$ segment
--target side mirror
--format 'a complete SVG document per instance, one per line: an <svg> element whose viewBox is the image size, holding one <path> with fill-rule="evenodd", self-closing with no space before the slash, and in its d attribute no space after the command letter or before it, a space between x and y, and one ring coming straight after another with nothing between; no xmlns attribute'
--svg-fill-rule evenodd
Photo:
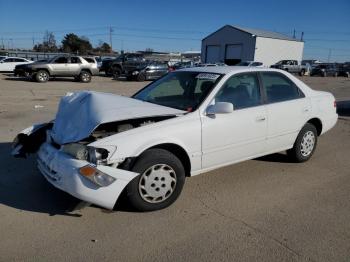
<svg viewBox="0 0 350 262"><path fill-rule="evenodd" d="M213 105L211 105L208 107L206 112L208 116L209 115L222 114L232 113L234 110L233 104L228 102L218 102Z"/></svg>

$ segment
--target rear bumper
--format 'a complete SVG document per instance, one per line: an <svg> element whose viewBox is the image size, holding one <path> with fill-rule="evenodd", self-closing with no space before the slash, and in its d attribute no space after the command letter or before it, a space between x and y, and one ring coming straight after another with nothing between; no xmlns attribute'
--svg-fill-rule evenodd
<svg viewBox="0 0 350 262"><path fill-rule="evenodd" d="M127 184L139 174L136 173L106 166L97 165L97 169L117 179L107 187L99 187L81 175L79 173L79 168L89 164L87 161L77 160L55 148L48 143L43 143L38 152L38 157L37 161L39 170L48 181L54 186L84 201L104 207L112 210L119 196Z"/></svg>
<svg viewBox="0 0 350 262"><path fill-rule="evenodd" d="M322 134L323 134L328 131L336 125L338 118L338 114L332 114L332 116L325 118L327 119L322 119L323 128L322 129Z"/></svg>

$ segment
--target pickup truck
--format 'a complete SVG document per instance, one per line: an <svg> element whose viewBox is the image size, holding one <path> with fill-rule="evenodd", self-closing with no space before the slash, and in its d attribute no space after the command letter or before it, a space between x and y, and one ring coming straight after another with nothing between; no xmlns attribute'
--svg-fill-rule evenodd
<svg viewBox="0 0 350 262"><path fill-rule="evenodd" d="M296 73L302 76L304 75L309 71L307 66L305 65L301 65L295 60L281 60L275 64L270 66L272 68L281 69L291 73Z"/></svg>
<svg viewBox="0 0 350 262"><path fill-rule="evenodd" d="M57 56L49 60L42 61L29 64L21 65L16 66L14 71L15 75L30 77L38 82L46 82L52 77L74 77L75 79L86 83L91 81L91 76L99 74L96 61L94 58L86 57L86 58L79 56L68 56L64 55L62 56Z"/></svg>

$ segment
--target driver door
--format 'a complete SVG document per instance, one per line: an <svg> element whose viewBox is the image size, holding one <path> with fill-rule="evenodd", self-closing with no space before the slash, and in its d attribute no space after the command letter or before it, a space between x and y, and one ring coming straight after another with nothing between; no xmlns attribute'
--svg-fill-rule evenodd
<svg viewBox="0 0 350 262"><path fill-rule="evenodd" d="M201 117L202 127L202 169L209 169L230 164L242 160L255 157L263 153L266 147L267 127L267 113L266 108L262 101L260 84L256 73L242 73L231 77L227 81L217 93L212 103L221 102L228 102L233 104L234 111L230 113L217 114L213 115L204 115Z"/></svg>
<svg viewBox="0 0 350 262"><path fill-rule="evenodd" d="M53 75L62 76L66 75L69 71L68 57L63 56L61 57L56 58L50 66L52 67L52 71Z"/></svg>

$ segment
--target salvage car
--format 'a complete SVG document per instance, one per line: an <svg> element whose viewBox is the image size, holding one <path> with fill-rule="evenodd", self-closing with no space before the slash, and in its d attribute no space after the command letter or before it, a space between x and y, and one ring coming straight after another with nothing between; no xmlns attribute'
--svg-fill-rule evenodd
<svg viewBox="0 0 350 262"><path fill-rule="evenodd" d="M335 98L332 94L313 90L297 78L282 70L247 67L226 67L214 67L188 68L171 72L146 86L131 97L88 91L82 91L68 94L61 99L55 119L51 122L32 126L19 133L14 141L12 154L18 157L37 152L37 160L38 168L46 179L56 187L82 200L110 209L114 207L119 197L123 192L132 206L141 212L162 209L172 204L180 195L186 178L235 163L286 150L291 159L296 162L304 162L310 159L315 150L319 136L331 129L337 121Z"/></svg>

